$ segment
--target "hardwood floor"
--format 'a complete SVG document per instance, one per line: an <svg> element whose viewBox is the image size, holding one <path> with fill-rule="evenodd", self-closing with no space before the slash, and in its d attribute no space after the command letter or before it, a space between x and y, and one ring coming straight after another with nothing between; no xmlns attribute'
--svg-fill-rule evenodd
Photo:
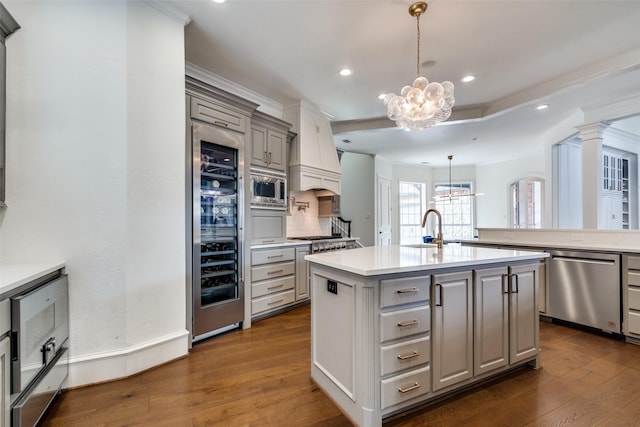
<svg viewBox="0 0 640 427"><path fill-rule="evenodd" d="M40 426L348 426L349 422L329 399L310 381L310 306L305 306L278 316L257 322L248 330L231 332L196 344L189 356L119 381L64 391L47 413ZM572 328L540 322L542 370L523 369L458 396L385 423L385 427L444 426L640 426L640 347Z"/></svg>

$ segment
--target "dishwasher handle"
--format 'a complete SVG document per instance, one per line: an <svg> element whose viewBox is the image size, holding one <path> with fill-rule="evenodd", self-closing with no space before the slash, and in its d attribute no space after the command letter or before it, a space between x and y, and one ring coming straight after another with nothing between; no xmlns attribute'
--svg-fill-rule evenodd
<svg viewBox="0 0 640 427"><path fill-rule="evenodd" d="M554 256L551 258L555 261L571 262L587 264L593 264L602 265L615 266L617 261L611 260L594 259L578 258L560 256Z"/></svg>

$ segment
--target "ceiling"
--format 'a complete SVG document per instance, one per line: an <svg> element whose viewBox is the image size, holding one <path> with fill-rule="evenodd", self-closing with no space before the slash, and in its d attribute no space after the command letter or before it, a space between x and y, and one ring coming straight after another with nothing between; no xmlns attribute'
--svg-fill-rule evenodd
<svg viewBox="0 0 640 427"><path fill-rule="evenodd" d="M416 78L416 20L407 13L412 0L229 0L221 5L209 0L177 0L166 2L194 19L185 29L186 60L284 105L300 98L313 102L331 117L336 145L348 151L378 154L396 163L447 165L447 155L452 153L456 164L478 164L505 160L539 148L545 133L569 136L582 121L581 108L636 94L640 104L640 1L590 0L432 0L421 20L421 63L435 60L435 65L421 67L421 74L431 81L453 81L456 101L451 119L443 124L421 132L402 131L386 118L386 110L378 94L396 92ZM351 76L343 77L337 72L345 66L354 70ZM476 75L476 81L464 84L459 79L468 74ZM550 107L540 111L533 108L542 102Z"/></svg>

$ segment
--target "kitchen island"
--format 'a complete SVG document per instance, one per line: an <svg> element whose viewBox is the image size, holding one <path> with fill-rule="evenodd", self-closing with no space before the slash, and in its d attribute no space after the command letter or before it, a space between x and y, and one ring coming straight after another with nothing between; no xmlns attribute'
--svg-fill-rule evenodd
<svg viewBox="0 0 640 427"><path fill-rule="evenodd" d="M312 295L311 333L312 337L311 377L356 425L363 426L380 426L383 419L526 364L539 367L538 266L547 253L474 247L449 244L441 249L431 245L369 247L307 256L310 267Z"/></svg>

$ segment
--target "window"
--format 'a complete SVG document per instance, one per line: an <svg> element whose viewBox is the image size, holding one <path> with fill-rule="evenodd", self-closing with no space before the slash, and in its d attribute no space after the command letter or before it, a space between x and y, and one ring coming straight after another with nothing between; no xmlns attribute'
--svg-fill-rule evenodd
<svg viewBox="0 0 640 427"><path fill-rule="evenodd" d="M441 213L443 222L442 227L444 239L473 239L474 197L472 193L471 183L459 183L457 184L436 184L435 189L435 196L439 198L435 202L435 206Z"/></svg>
<svg viewBox="0 0 640 427"><path fill-rule="evenodd" d="M422 214L426 205L425 194L425 184L421 183L404 182L400 182L399 195L400 238L400 244L417 244L422 242L422 232L421 228Z"/></svg>
<svg viewBox="0 0 640 427"><path fill-rule="evenodd" d="M539 178L524 178L515 182L510 185L511 214L511 224L513 228L542 228L543 196L543 188L544 180Z"/></svg>

